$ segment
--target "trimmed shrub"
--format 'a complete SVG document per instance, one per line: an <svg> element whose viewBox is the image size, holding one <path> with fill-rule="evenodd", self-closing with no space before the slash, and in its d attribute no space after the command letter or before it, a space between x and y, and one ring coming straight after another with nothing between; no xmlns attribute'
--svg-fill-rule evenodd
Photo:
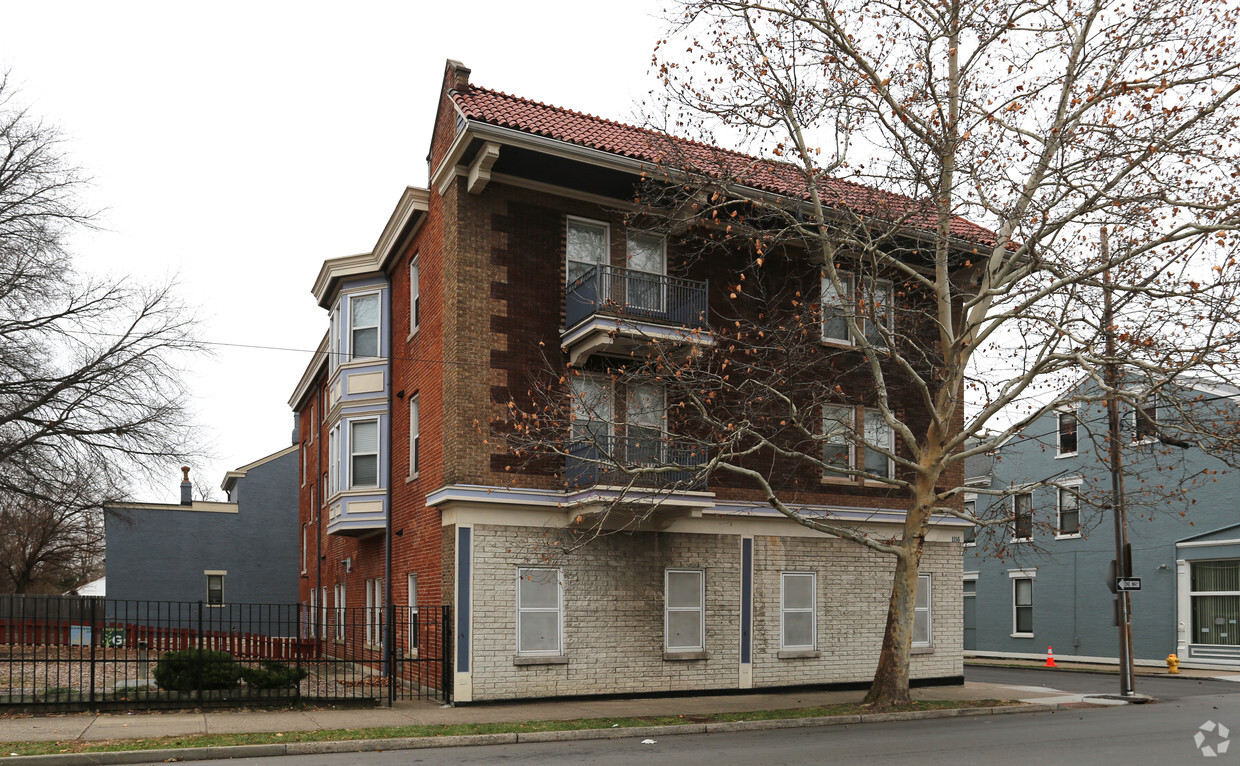
<svg viewBox="0 0 1240 766"><path fill-rule="evenodd" d="M262 662L260 667L242 667L241 675L248 685L261 689L274 689L294 687L309 674L305 668L292 667L284 663L272 660L267 660Z"/></svg>
<svg viewBox="0 0 1240 766"><path fill-rule="evenodd" d="M199 690L214 690L229 689L237 686L241 675L241 668L228 652L195 649L166 652L161 656L153 674L156 682L161 689L185 692Z"/></svg>

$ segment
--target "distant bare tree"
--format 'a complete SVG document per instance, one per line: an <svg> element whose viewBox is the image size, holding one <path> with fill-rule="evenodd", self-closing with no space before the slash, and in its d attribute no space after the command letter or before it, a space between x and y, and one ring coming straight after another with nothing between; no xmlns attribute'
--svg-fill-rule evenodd
<svg viewBox="0 0 1240 766"><path fill-rule="evenodd" d="M60 593L79 586L96 576L103 564L104 540L101 505L118 497L116 490L109 487L105 469L97 464L83 463L55 468L59 473L54 482L42 483L25 491L0 489L0 593Z"/></svg>
<svg viewBox="0 0 1240 766"><path fill-rule="evenodd" d="M7 79L0 78L0 491L14 509L46 505L80 505L93 494L77 480L97 481L102 493L110 495L135 475L158 469L169 460L184 460L189 442L184 392L177 364L183 354L199 350L191 334L193 318L167 287L138 286L124 277L102 279L80 273L65 246L73 230L91 226L95 216L78 199L85 178L65 157L59 133L16 105ZM61 475L66 466L90 466L70 482Z"/></svg>

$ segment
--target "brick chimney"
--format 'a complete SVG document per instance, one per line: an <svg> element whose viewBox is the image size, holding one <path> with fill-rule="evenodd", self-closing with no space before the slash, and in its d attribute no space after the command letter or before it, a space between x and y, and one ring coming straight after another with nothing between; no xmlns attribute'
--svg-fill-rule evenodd
<svg viewBox="0 0 1240 766"><path fill-rule="evenodd" d="M468 87L471 70L462 63L451 59L447 60L444 86L445 90L451 89L456 90L462 90Z"/></svg>
<svg viewBox="0 0 1240 766"><path fill-rule="evenodd" d="M179 504L188 506L193 504L192 493L192 485L189 478L190 466L182 466L181 469L183 473L183 479L180 485L181 496Z"/></svg>

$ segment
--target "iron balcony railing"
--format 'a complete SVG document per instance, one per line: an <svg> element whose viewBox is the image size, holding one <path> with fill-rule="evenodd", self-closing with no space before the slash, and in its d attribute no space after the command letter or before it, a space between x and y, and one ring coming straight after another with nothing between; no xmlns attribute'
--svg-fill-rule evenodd
<svg viewBox="0 0 1240 766"><path fill-rule="evenodd" d="M579 440L570 442L566 459L566 478L568 486L577 488L597 485L634 486L667 489L694 490L699 491L707 489L707 481L704 473L690 467L705 464L706 456L703 445L672 441L665 436L632 438L603 436L587 440Z"/></svg>
<svg viewBox="0 0 1240 766"><path fill-rule="evenodd" d="M708 329L708 282L665 276L606 265L597 265L568 285L566 300L566 325L570 328L585 319L596 314L644 320L691 329Z"/></svg>

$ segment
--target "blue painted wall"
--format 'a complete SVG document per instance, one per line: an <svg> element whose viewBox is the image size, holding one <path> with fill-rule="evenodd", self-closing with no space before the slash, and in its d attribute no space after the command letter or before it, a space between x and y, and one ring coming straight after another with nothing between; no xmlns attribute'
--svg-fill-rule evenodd
<svg viewBox="0 0 1240 766"><path fill-rule="evenodd" d="M1113 596L1106 583L1107 564L1115 557L1114 523L1109 507L1111 484L1109 469L1095 451L1106 452L1106 411L1095 405L1079 410L1078 449L1076 456L1058 456L1056 416L1046 415L1000 449L993 464L991 488L1001 490L1042 482L1079 483L1081 536L1065 538L1056 536L1057 488L1033 488L1034 528L1032 542L1013 542L1009 526L979 531L977 546L965 550L964 571L976 571L976 651L1042 654L1052 645L1057 656L1118 657L1118 636L1113 620ZM1161 661L1176 648L1177 617L1177 541L1240 523L1235 497L1240 496L1240 474L1196 448L1183 449L1158 443L1133 444L1131 411L1123 413L1123 437L1129 538L1133 551L1133 575L1142 579L1142 591L1132 594L1134 658ZM1035 569L1033 638L1013 637L1013 586L1009 570ZM1229 557L1235 552L1229 547L1191 547L1178 549L1179 560ZM1011 515L1012 499L978 496L979 513ZM1221 538L1240 538L1240 530L1234 530ZM1171 417L1164 407L1159 419Z"/></svg>
<svg viewBox="0 0 1240 766"><path fill-rule="evenodd" d="M296 449L250 468L235 484L236 513L209 511L208 507L229 508L229 504L198 503L199 511L173 504L142 507L110 507L105 512L106 558L109 600L196 601L207 599L205 570L227 570L224 585L224 603L296 603L298 599L299 548L298 495L298 453Z"/></svg>

